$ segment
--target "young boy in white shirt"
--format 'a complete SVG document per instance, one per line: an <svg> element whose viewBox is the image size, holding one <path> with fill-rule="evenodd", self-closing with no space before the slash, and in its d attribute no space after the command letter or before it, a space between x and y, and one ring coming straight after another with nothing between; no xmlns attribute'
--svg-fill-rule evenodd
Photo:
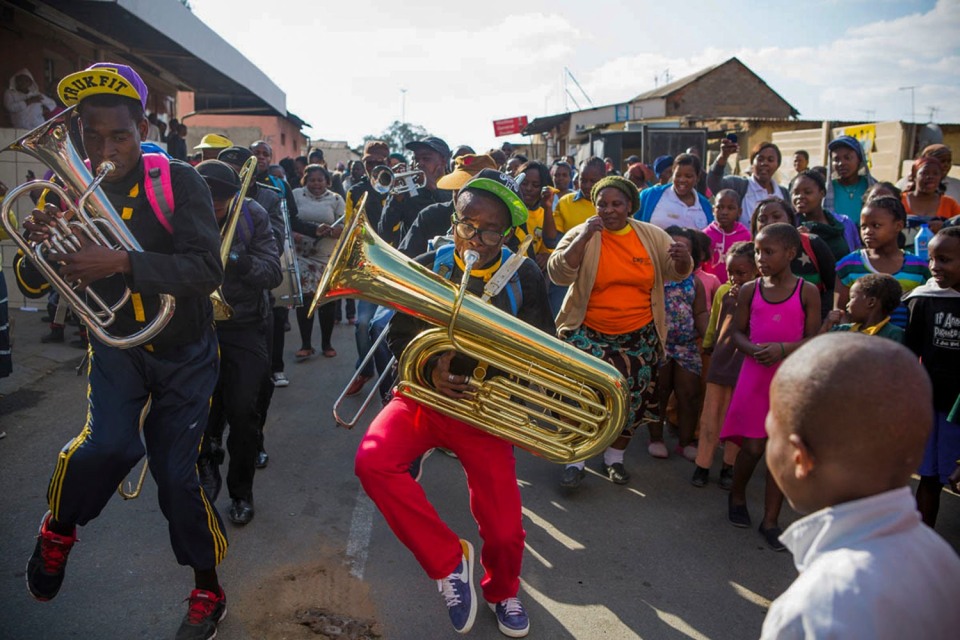
<svg viewBox="0 0 960 640"><path fill-rule="evenodd" d="M763 626L762 639L816 638L927 639L956 638L960 625L960 608L955 605L960 588L960 559L951 547L921 521L907 482L921 460L932 420L932 391L928 376L913 354L895 342L852 333L836 333L816 338L790 356L778 370L771 387L771 408L767 418L767 465L792 506L805 516L790 526L780 538L793 554L800 576L772 605Z"/></svg>

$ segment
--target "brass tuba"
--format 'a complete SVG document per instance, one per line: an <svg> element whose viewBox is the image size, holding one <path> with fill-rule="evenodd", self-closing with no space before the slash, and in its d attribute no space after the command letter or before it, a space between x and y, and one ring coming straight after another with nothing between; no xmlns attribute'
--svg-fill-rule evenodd
<svg viewBox="0 0 960 640"><path fill-rule="evenodd" d="M107 330L116 318L115 314L130 298L131 292L128 288L116 303L107 303L90 287L84 293L61 277L54 266L45 258L49 252L70 253L78 251L82 246L77 235L81 234L90 242L112 249L120 249L132 252L142 252L142 248L99 187L100 183L115 168L112 162L102 162L93 176L70 138L68 125L73 106L1 151L14 151L26 153L48 166L65 186L46 180L29 181L11 190L0 207L0 220L10 237L78 315L90 331L103 343L118 348L130 348L150 341L160 333L172 318L175 307L174 295L160 294L159 310L155 318L143 328L129 336L114 335ZM42 243L30 242L23 237L9 218L16 200L35 189L45 189L57 195L68 210L64 217L57 220L57 228L50 231L50 238Z"/></svg>
<svg viewBox="0 0 960 640"><path fill-rule="evenodd" d="M629 410L625 378L612 366L585 353L470 295L464 295L465 287L454 284L409 259L380 239L368 224L361 201L359 210L342 234L321 279L310 310L311 316L318 303L345 296L356 297L406 313L442 328L425 330L410 343L400 358L397 392L550 460L565 463L584 460L606 449L620 434ZM421 376L422 364L431 356L453 349L479 361L472 377L476 391L469 399L452 399L435 391ZM487 377L491 368L507 374Z"/></svg>

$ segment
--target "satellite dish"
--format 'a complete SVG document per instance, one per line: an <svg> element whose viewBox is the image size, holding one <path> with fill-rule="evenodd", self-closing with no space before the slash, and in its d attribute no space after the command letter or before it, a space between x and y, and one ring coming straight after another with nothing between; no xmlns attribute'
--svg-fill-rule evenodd
<svg viewBox="0 0 960 640"><path fill-rule="evenodd" d="M919 151L933 144L941 144L945 138L941 128L937 124L929 123L920 128L917 139L917 144Z"/></svg>

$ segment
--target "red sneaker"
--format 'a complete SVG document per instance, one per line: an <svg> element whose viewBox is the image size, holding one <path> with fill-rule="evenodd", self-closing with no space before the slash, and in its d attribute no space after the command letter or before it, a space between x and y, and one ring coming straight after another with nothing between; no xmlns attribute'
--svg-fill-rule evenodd
<svg viewBox="0 0 960 640"><path fill-rule="evenodd" d="M75 527L69 536L59 535L47 529L52 514L47 511L41 523L34 552L29 561L26 574L28 590L33 597L40 601L48 601L56 596L63 582L66 564L70 550L77 540Z"/></svg>
<svg viewBox="0 0 960 640"><path fill-rule="evenodd" d="M209 640L217 636L217 625L224 617L226 613L226 598L222 588L218 588L219 594L210 591L199 589L194 589L187 600L189 604L188 611L176 635L176 640Z"/></svg>

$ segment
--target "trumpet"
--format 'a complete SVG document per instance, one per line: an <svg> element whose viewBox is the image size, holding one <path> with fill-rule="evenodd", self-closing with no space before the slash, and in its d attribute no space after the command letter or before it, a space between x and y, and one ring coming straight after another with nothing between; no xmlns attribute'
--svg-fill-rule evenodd
<svg viewBox="0 0 960 640"><path fill-rule="evenodd" d="M368 224L361 199L358 212L341 235L322 276L309 311L310 316L319 303L346 296L357 297L413 315L437 327L422 332L406 347L399 361L397 392L436 410L555 462L567 463L584 460L606 449L619 436L628 413L627 382L614 367L539 330L467 293L463 282L459 287L406 257L382 241ZM478 361L472 375L475 391L469 398L454 400L438 392L421 376L427 359L453 349Z"/></svg>
<svg viewBox="0 0 960 640"><path fill-rule="evenodd" d="M426 188L426 174L414 165L410 171L398 171L404 165L398 165L396 172L385 165L380 165L371 170L370 180L374 190L383 195L409 194L412 198L419 194L419 190Z"/></svg>
<svg viewBox="0 0 960 640"><path fill-rule="evenodd" d="M141 246L99 187L104 178L116 169L112 162L104 161L96 170L96 176L92 175L69 135L68 122L74 106L32 131L0 152L13 151L26 153L50 168L65 186L46 180L29 181L11 190L0 207L0 222L12 240L100 341L112 347L125 349L149 342L165 328L173 316L175 308L175 296L159 293L159 310L155 318L144 327L130 335L116 335L107 330L116 318L116 314L130 299L132 292L127 287L118 301L109 304L89 286L84 292L62 278L55 267L47 259L48 253L74 253L82 248L80 234L87 241L110 249L143 252ZM41 242L27 241L9 218L16 201L35 189L44 189L56 195L68 210L49 230L49 238Z"/></svg>

